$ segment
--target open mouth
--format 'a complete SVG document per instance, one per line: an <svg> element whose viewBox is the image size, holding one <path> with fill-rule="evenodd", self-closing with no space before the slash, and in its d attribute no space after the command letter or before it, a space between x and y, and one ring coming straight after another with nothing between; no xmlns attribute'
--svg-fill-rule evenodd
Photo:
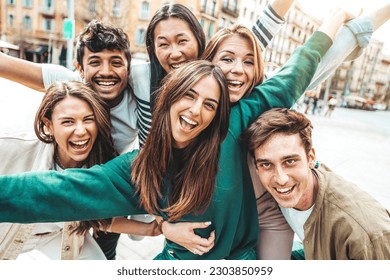
<svg viewBox="0 0 390 280"><path fill-rule="evenodd" d="M177 69L183 66L186 62L182 62L180 63L170 64L171 68L176 69Z"/></svg>
<svg viewBox="0 0 390 280"><path fill-rule="evenodd" d="M188 131L193 129L199 124L196 121L192 120L189 118L185 116L180 116L180 124L183 130L187 130Z"/></svg>
<svg viewBox="0 0 390 280"><path fill-rule="evenodd" d="M228 85L229 89L233 89L236 90L241 88L244 84L244 82L236 81L232 80L228 80Z"/></svg>
<svg viewBox="0 0 390 280"><path fill-rule="evenodd" d="M116 79L112 80L114 79L106 80L94 79L94 81L98 86L103 87L111 87L116 85L119 81Z"/></svg>
<svg viewBox="0 0 390 280"><path fill-rule="evenodd" d="M69 141L69 145L75 150L76 150L80 151L85 149L87 148L90 141L90 139L86 140L78 141Z"/></svg>
<svg viewBox="0 0 390 280"><path fill-rule="evenodd" d="M288 195L289 194L295 189L295 184L294 186L287 188L274 188L278 194L284 195Z"/></svg>

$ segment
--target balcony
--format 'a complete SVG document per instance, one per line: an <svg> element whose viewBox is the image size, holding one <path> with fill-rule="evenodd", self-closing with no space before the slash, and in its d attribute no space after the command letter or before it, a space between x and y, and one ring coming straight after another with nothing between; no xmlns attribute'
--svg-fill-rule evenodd
<svg viewBox="0 0 390 280"><path fill-rule="evenodd" d="M54 17L55 13L54 7L40 7L39 12L45 16L49 16Z"/></svg>
<svg viewBox="0 0 390 280"><path fill-rule="evenodd" d="M222 12L231 16L235 18L237 18L239 15L239 11L238 9L232 10L231 8L227 7L222 7Z"/></svg>

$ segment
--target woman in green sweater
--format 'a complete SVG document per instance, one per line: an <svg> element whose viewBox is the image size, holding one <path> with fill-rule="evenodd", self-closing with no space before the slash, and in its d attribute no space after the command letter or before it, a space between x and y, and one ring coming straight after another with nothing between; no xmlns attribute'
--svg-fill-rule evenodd
<svg viewBox="0 0 390 280"><path fill-rule="evenodd" d="M163 251L157 258L162 259L254 259L258 228L256 205L246 160L246 149L239 140L240 134L263 112L274 107L289 107L304 92L322 56L332 44L325 27L322 32L315 32L305 45L295 51L286 64L277 74L252 90L252 94L238 102L231 109L230 120L227 124L229 105L226 86L219 77L220 71L206 62L194 62L182 67L168 76L157 101L152 128L143 150L122 155L106 164L93 167L87 170L71 169L62 174L51 172L30 173L0 177L0 221L20 222L57 221L104 218L132 214L150 213L162 216L166 220L174 222L193 221L212 221L211 227L196 232L206 238L213 229L216 233L215 246L208 253L201 255L191 252L168 240ZM110 197L103 197L101 193L110 193ZM212 75L215 79L208 79Z"/></svg>

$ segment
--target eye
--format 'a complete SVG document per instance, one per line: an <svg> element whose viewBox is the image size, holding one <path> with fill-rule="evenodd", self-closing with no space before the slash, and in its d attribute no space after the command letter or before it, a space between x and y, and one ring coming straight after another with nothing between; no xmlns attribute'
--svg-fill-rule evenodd
<svg viewBox="0 0 390 280"><path fill-rule="evenodd" d="M215 104L211 102L205 102L205 104L206 108L212 111L214 111L216 108Z"/></svg>
<svg viewBox="0 0 390 280"><path fill-rule="evenodd" d="M112 62L112 65L116 67L122 67L124 64L122 60L116 60Z"/></svg>
<svg viewBox="0 0 390 280"><path fill-rule="evenodd" d="M189 92L187 92L184 94L184 98L185 97L192 100L195 98L193 93Z"/></svg>
<svg viewBox="0 0 390 280"><path fill-rule="evenodd" d="M180 41L179 39L179 44L183 44L189 41L186 39L181 39Z"/></svg>
<svg viewBox="0 0 390 280"><path fill-rule="evenodd" d="M73 124L73 121L71 120L64 120L60 123L63 125L68 126Z"/></svg>
<svg viewBox="0 0 390 280"><path fill-rule="evenodd" d="M286 159L286 164L290 166L295 164L297 161L296 159L288 159L287 161Z"/></svg>
<svg viewBox="0 0 390 280"><path fill-rule="evenodd" d="M166 47L169 45L166 43L160 43L156 46L159 47L163 47L161 48Z"/></svg>
<svg viewBox="0 0 390 280"><path fill-rule="evenodd" d="M95 118L93 117L87 117L89 118L85 118L84 121L88 123L92 123L95 122Z"/></svg>
<svg viewBox="0 0 390 280"><path fill-rule="evenodd" d="M254 62L251 60L246 60L243 62L247 65L254 65Z"/></svg>
<svg viewBox="0 0 390 280"><path fill-rule="evenodd" d="M270 169L272 165L270 164L272 163L266 162L259 162L256 164L257 168L266 169L264 170Z"/></svg>
<svg viewBox="0 0 390 280"><path fill-rule="evenodd" d="M220 60L227 63L232 63L233 61L233 59L228 57L224 57Z"/></svg>
<svg viewBox="0 0 390 280"><path fill-rule="evenodd" d="M100 65L100 61L98 60L91 60L91 62L90 60L88 64L91 66L99 66Z"/></svg>

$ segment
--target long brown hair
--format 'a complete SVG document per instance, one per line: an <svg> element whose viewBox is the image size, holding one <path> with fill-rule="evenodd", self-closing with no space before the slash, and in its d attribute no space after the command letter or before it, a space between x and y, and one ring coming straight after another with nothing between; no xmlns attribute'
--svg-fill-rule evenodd
<svg viewBox="0 0 390 280"><path fill-rule="evenodd" d="M34 124L35 133L40 140L45 143L54 145L56 150L57 146L56 141L48 132L45 126L44 119L52 119L53 110L59 102L70 96L80 99L88 103L93 112L98 130L98 134L91 150L85 162L86 167L90 167L97 164L101 164L106 162L118 155L114 148L111 133L110 111L109 107L100 96L87 86L78 81L69 81L67 82L56 82L49 87L36 114ZM107 228L111 222L111 219L101 219L103 220L85 221L79 222L79 225L73 231L79 234L85 234L91 227L95 229L103 228Z"/></svg>
<svg viewBox="0 0 390 280"><path fill-rule="evenodd" d="M157 99L155 111L153 115L151 131L143 148L133 162L132 166L131 179L136 186L136 190L140 197L140 205L150 213L162 211L168 215L170 220L176 220L189 213L197 213L205 209L209 205L213 192L219 164L220 145L228 132L230 109L226 80L221 69L209 62L200 60L191 62L170 73L164 80ZM168 198L168 208L161 209L157 200L163 196L161 191L163 179L167 176L168 169L173 160L173 140L170 121L170 106L179 100L201 79L208 76L213 76L220 86L220 99L216 114L210 125L199 134L183 151L183 158L180 159L183 164L181 171L175 176L174 185Z"/></svg>
<svg viewBox="0 0 390 280"><path fill-rule="evenodd" d="M205 51L203 52L202 59L212 61L219 47L223 42L226 39L234 35L237 35L251 43L254 53L254 77L252 85L248 91L243 97L247 97L251 92L254 86L261 84L263 82L264 74L264 63L262 57L262 52L259 44L256 37L253 34L250 29L242 25L237 24L230 27L223 28L218 31L210 40L206 47Z"/></svg>

